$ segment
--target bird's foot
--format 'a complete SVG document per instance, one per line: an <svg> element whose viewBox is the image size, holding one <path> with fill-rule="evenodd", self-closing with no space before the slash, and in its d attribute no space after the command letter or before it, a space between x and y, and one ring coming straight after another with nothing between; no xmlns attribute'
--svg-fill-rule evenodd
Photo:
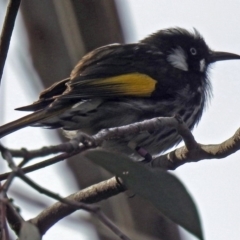
<svg viewBox="0 0 240 240"><path fill-rule="evenodd" d="M96 141L93 137L87 134L82 132L78 132L74 138L73 139L72 138L70 142L75 150L78 149L78 148L81 143L85 146L88 147L92 147L97 146Z"/></svg>
<svg viewBox="0 0 240 240"><path fill-rule="evenodd" d="M142 147L138 146L136 142L132 141L131 140L128 144L128 148L129 147L133 150L137 152L140 156L144 157L144 160L141 161L144 163L148 163L152 161L152 157L150 153L145 149Z"/></svg>

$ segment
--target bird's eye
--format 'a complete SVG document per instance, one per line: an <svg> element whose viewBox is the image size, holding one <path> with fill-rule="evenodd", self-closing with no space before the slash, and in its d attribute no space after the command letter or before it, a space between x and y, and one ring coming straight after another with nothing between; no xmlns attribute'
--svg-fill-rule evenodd
<svg viewBox="0 0 240 240"><path fill-rule="evenodd" d="M197 54L197 50L196 49L192 47L191 49L190 47L190 52L192 55L196 55Z"/></svg>

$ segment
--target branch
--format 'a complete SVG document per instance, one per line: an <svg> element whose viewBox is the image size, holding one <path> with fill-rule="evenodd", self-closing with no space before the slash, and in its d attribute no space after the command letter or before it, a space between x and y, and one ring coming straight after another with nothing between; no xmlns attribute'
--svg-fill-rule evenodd
<svg viewBox="0 0 240 240"><path fill-rule="evenodd" d="M156 158L150 163L153 168L162 168L170 170L173 170L182 165L186 163L193 162L197 162L202 160L211 159L221 159L226 157L234 153L240 149L240 127L232 137L223 142L219 144L211 144L207 145L201 144L195 144L195 146L190 149L185 146L176 149L166 154L160 156Z"/></svg>
<svg viewBox="0 0 240 240"><path fill-rule="evenodd" d="M174 117L170 118L156 118L142 122L132 124L122 127L103 130L94 136L95 141L99 144L104 140L125 136L125 134L137 134L142 131L150 131L165 127L175 128L182 137L186 145L171 152L156 158L150 163L153 168L175 169L185 163L199 161L204 159L223 158L235 152L240 149L240 129L230 138L221 144L211 145L203 145L196 142L191 132L179 117ZM118 194L126 190L124 186L114 178L109 179L109 180L96 184L77 193L73 194L66 198L66 199L90 204L98 202ZM43 234L53 225L61 219L75 211L76 209L71 206L59 202L46 209L33 219L29 220L38 227L41 233ZM58 156L51 158L51 163L56 162L65 157L76 154L76 152L71 153L64 153ZM88 148L80 144L78 151L80 152ZM44 161L41 166L49 164L49 160ZM32 168L34 166L30 166L29 168L25 168L21 170Z"/></svg>
<svg viewBox="0 0 240 240"><path fill-rule="evenodd" d="M177 115L176 117L156 118L120 127L101 130L102 131L91 137L95 140L95 145L99 145L104 141L125 136L125 135L136 134L146 131L156 131L162 128L172 128L176 129L183 139L185 147L178 148L171 152L153 159L150 164L153 167L172 170L185 163L190 162L194 162L206 159L223 158L239 150L240 148L240 132L239 128L234 135L223 143L214 145L208 145L198 144L195 140L191 132L186 125ZM55 153L62 149L69 149L70 153L64 153L41 162L21 169L25 174L51 165L82 152L95 146L90 144L89 146L80 145L79 148L72 152L71 141L56 146L46 147L36 150L31 151L21 150L8 150L16 157L38 157L46 154ZM8 172L0 175L0 180L5 180L12 172Z"/></svg>
<svg viewBox="0 0 240 240"><path fill-rule="evenodd" d="M81 152L84 148L84 146L81 146L83 147L78 150L80 151L76 151L69 153L64 153L54 157L50 158L46 160L32 165L28 167L22 168L23 173L27 173L32 172L36 170L38 170L56 163L64 160ZM7 179L11 173L12 172L6 172L8 173L1 174L0 177L0 181L3 180Z"/></svg>
<svg viewBox="0 0 240 240"><path fill-rule="evenodd" d="M2 32L0 38L0 82L1 84L1 80L5 63L9 47L12 33L14 27L15 21L18 11L21 1L22 0L10 0L8 5L6 14L5 19L3 25Z"/></svg>
<svg viewBox="0 0 240 240"><path fill-rule="evenodd" d="M11 153L5 148L1 145L0 146L0 150L4 159L7 161L9 166L12 170L4 184L1 186L0 191L3 197L4 197L2 201L6 206L6 214L9 224L14 231L18 234L20 230L21 225L24 220L13 205L11 201L9 200L7 196L7 192L13 180L16 176L17 175L17 171L15 171L15 166Z"/></svg>
<svg viewBox="0 0 240 240"><path fill-rule="evenodd" d="M13 204L11 201L12 200L6 200L6 213L8 222L12 230L18 235L21 228L21 226L24 221L24 220L20 214L19 214L18 210Z"/></svg>
<svg viewBox="0 0 240 240"><path fill-rule="evenodd" d="M230 138L224 142L220 144L212 145L206 145L198 144L195 140L191 132L181 120L177 119L169 119L172 126L175 126L177 130L182 137L186 145L186 146L177 149L169 153L156 158L151 162L151 166L155 168L174 169L180 166L185 163L190 162L197 161L205 159L223 158L235 152L240 149L240 129ZM118 194L126 190L124 186L114 178L108 180L94 185L70 196L68 198L87 203L94 203L113 196ZM61 219L70 214L75 210L61 203L57 203L45 210L41 213L35 218L30 221L35 224L43 231L45 232L54 224ZM153 120L150 121L158 121L157 119Z"/></svg>
<svg viewBox="0 0 240 240"><path fill-rule="evenodd" d="M87 204L82 201L76 201L75 199L63 198L56 194L42 187L35 183L23 174L19 168L18 171L18 176L25 182L30 186L39 192L59 201L70 209L78 210L81 209L85 210L93 214L98 217L99 220L111 230L118 236L122 239L125 240L130 240L126 235L122 233L114 223L102 212L100 208L96 206L92 206ZM48 218L52 218L52 213L50 210L48 217ZM41 230L39 228L39 230L41 234Z"/></svg>
<svg viewBox="0 0 240 240"><path fill-rule="evenodd" d="M21 169L17 166L15 164L12 157L10 152L2 147L3 146L0 146L1 148L2 154L4 158L8 163L9 166L12 170L12 174L11 174L6 182L8 182L1 190L0 195L2 195L5 197L7 191L13 179L16 175L20 178L26 183L34 189L43 194L61 202L71 208L76 209L74 210L82 209L92 213L93 214L98 217L98 219L110 229L118 236L122 239L125 240L130 240L126 235L122 233L114 223L103 213L99 207L88 205L87 204L80 201L71 200L67 198L63 198L59 196L59 195L48 190L40 186L34 182L29 178L25 176ZM14 224L14 229L17 233L21 230L19 228L21 225L19 221L20 219L11 211L8 212L11 213L11 217L16 217L15 218L14 220L15 226ZM0 219L2 219L1 223L5 222L5 214L1 214L2 218ZM6 201L0 203L2 207L3 210L3 206L5 210L5 203ZM2 228L3 230L7 228ZM11 218L9 219L12 220Z"/></svg>
<svg viewBox="0 0 240 240"><path fill-rule="evenodd" d="M14 157L22 157L25 159L24 163L30 159L47 155L62 152L66 152L64 153L28 167L22 168L23 173L28 173L48 166L80 153L90 148L93 148L101 145L103 141L119 138L123 137L127 135L132 135L140 133L144 131L152 131L166 127L171 128L177 128L179 125L179 120L174 117L158 117L160 118L155 118L136 123L130 124L125 126L101 130L100 132L91 137L83 133L79 133L76 138L68 142L53 146L48 147L44 147L40 149L29 151L25 149L18 150L14 150L8 149ZM5 180L12 172L8 172L0 175L0 180ZM84 145L78 143L85 142L83 141L88 140L88 143Z"/></svg>
<svg viewBox="0 0 240 240"><path fill-rule="evenodd" d="M107 199L120 193L121 192L125 191L125 187L118 182L115 177L110 179L91 186L67 197L66 200L80 202L90 204L98 202ZM37 226L41 234L44 234L49 229L56 223L63 218L75 211L75 209L70 206L60 202L58 202L42 211L39 215L29 221Z"/></svg>

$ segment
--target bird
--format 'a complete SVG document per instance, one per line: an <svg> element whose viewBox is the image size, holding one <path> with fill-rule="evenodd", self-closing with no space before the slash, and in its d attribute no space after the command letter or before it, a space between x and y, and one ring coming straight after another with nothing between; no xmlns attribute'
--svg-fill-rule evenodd
<svg viewBox="0 0 240 240"><path fill-rule="evenodd" d="M111 44L96 49L85 55L76 65L68 78L55 83L41 93L38 100L32 104L16 109L23 111L32 111L33 113L0 127L0 138L27 126L38 126L53 129L62 128L67 137L72 138L80 132L92 135L104 129L122 126L157 117L168 117L179 115L191 131L198 124L206 107L212 96L212 88L209 76L209 66L218 61L240 59L240 55L232 53L214 51L210 49L201 35L195 28L191 31L178 27L159 30L137 43L121 44ZM102 144L103 148L127 154L137 161L142 158L127 144L132 141L139 147L143 148L153 156L159 155L179 143L181 139L175 129L164 128L150 132L146 131L141 133L107 141Z"/></svg>

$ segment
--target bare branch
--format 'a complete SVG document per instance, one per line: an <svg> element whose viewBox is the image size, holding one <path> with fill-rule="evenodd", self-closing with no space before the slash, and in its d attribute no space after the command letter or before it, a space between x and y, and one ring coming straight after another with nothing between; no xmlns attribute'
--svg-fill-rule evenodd
<svg viewBox="0 0 240 240"><path fill-rule="evenodd" d="M25 173L34 172L32 171L38 170L56 163L64 160L79 153L81 151L74 151L76 152L68 153L64 153L54 157L48 159L44 161L40 162L36 164L34 164L28 167L22 168L22 171ZM8 173L1 174L0 177L0 181L3 180L7 179L11 172L6 172Z"/></svg>
<svg viewBox="0 0 240 240"><path fill-rule="evenodd" d="M10 0L8 5L6 14L3 26L2 31L0 38L0 82L1 84L1 80L5 63L9 47L12 33L14 27L15 21L18 11L21 1L22 0Z"/></svg>
<svg viewBox="0 0 240 240"><path fill-rule="evenodd" d="M126 134L137 134L143 131L150 131L165 127L175 128L182 137L186 146L177 149L169 153L156 158L151 161L151 166L155 168L174 169L185 163L206 159L219 158L223 158L235 152L240 149L240 129L230 138L221 144L211 145L203 145L196 142L191 132L178 116L170 118L156 118L142 122L132 124L122 127L109 129L101 131L93 137L97 144L101 144L105 140L122 137ZM112 179L99 183L77 193L71 195L63 200L59 198L59 202L46 209L36 217L30 220L33 223L37 226L42 234L43 234L53 225L58 221L76 210L76 206L65 204L73 201L87 203L95 203L118 194L121 192L125 191L125 187L113 177ZM38 164L33 165L27 168L24 168L20 171L24 172L31 171L55 163L85 150L90 148L80 144L79 147L76 151L69 153L64 153ZM20 177L25 181L27 177L20 173ZM51 147L46 151L50 151ZM35 185L34 189L38 189ZM121 233L117 233L120 237ZM0 176L2 179L3 175ZM53 149L58 149L54 147Z"/></svg>
<svg viewBox="0 0 240 240"><path fill-rule="evenodd" d="M53 146L48 147L44 147L38 150L28 151L25 149L18 150L14 150L8 149L15 157L23 157L26 161L38 157L43 156L60 152L66 152L59 155L25 168L21 168L24 173L31 172L48 166L80 153L90 148L101 145L103 141L105 141L116 138L120 138L126 135L135 134L145 131L152 131L157 129L166 127L171 128L177 128L179 125L179 121L174 117L161 117L159 118L155 118L141 122L130 124L125 126L107 129L102 130L98 133L91 137L81 133L74 139L68 142ZM86 145L79 144L79 141L82 142L83 137L87 138L91 141L92 138L95 143ZM0 180L4 180L8 177L11 172L0 174Z"/></svg>
<svg viewBox="0 0 240 240"><path fill-rule="evenodd" d="M156 158L151 161L151 167L162 168L171 170L187 162L198 161L206 159L223 158L239 150L240 149L239 140L239 130L229 139L221 144L211 145L203 145L196 142L191 132L183 122L177 117L170 117L168 118L155 118L141 122L127 125L125 126L103 130L93 136L97 145L101 144L105 140L122 137L128 134L137 134L143 131L150 131L160 129L166 127L171 128L175 128L182 137L185 143L186 147L178 148L169 153ZM22 169L24 173L30 172L49 166L84 151L95 146L88 146L80 145L78 149L69 153L64 153L41 162ZM26 156L26 150L9 150L17 157L36 157L44 155L44 154L56 152L61 149L74 149L70 147L71 143L67 142L56 146L45 147L38 150L28 151ZM0 174L0 180L5 180L11 172ZM68 144L68 147L64 146Z"/></svg>
<svg viewBox="0 0 240 240"><path fill-rule="evenodd" d="M21 225L24 220L21 215L20 215L18 211L11 201L12 200L6 200L6 213L8 222L12 230L18 235L21 228Z"/></svg>
<svg viewBox="0 0 240 240"><path fill-rule="evenodd" d="M99 207L95 206L87 205L88 204L81 202L83 201L78 201L67 198L63 198L56 194L46 189L41 187L35 183L23 174L22 174L20 170L19 171L19 177L25 182L36 190L50 197L60 201L62 203L66 205L71 209L78 210L78 209L82 209L92 213L99 218L100 221L116 234L120 238L124 240L131 240L120 230L119 230L117 226L103 213ZM52 216L52 211L50 211L48 217L49 218L53 217ZM41 232L40 228L39 231Z"/></svg>
<svg viewBox="0 0 240 240"><path fill-rule="evenodd" d="M96 185L72 195L64 199L48 190L43 188L36 184L31 180L24 175L21 169L17 168L12 160L10 152L2 147L1 151L4 157L8 162L9 166L12 168L13 172L10 173L9 178L10 180L17 175L24 181L38 191L59 201L58 203L49 208L44 210L40 215L30 221L38 227L41 234L44 234L51 226L57 222L62 218L80 208L91 212L94 214L106 225L122 239L128 240L129 238L120 231L99 209L98 207L95 207L84 204L85 203L92 203L97 202L110 197L119 193L125 190L124 186L114 178L111 179L102 183L96 184ZM8 211L9 215L8 219L13 228L16 233L19 233L22 221L21 216L16 215L16 211L14 211L13 206L9 205ZM4 190L8 189L10 183L5 186Z"/></svg>
<svg viewBox="0 0 240 240"><path fill-rule="evenodd" d="M4 207L8 221L13 230L18 234L19 233L22 222L24 221L20 214L18 213L12 203L8 198L7 196L7 192L14 178L17 174L16 168L10 152L1 145L0 146L0 150L4 158L8 163L8 164L12 170L12 171L9 175L6 182L1 186L0 191L0 195L2 196L1 203L1 207L3 210L3 206ZM3 220L3 215L2 217L2 222Z"/></svg>
<svg viewBox="0 0 240 240"><path fill-rule="evenodd" d="M8 229L6 222L6 206L5 201L1 201L0 204L0 227L1 239L5 240L9 240L9 236ZM5 198L1 192L1 200Z"/></svg>
<svg viewBox="0 0 240 240"><path fill-rule="evenodd" d="M48 190L40 186L31 180L30 178L26 177L20 168L16 166L9 151L5 149L1 149L3 157L7 160L9 166L12 170L12 174L10 174L9 178L12 180L15 175L16 175L20 178L26 183L33 188L39 192L59 201L64 204L69 205L67 206L76 210L78 209L82 209L92 213L98 217L100 221L104 224L116 234L120 238L124 240L130 240L124 233L120 231L116 225L101 211L99 207L95 206L88 205L85 203L79 201L71 200L67 198L63 198L59 196L59 195ZM5 191L7 190L10 185L10 183L2 189L6 190L1 192L2 195L6 195ZM15 231L18 232L21 230L16 227L18 227L22 226L18 224L15 224ZM1 218L2 219L1 223L5 223L5 214L3 215L2 213ZM5 226L5 227L1 229L6 231L3 231L7 234L6 224L0 226ZM2 201L0 206L4 207L4 211L5 209L5 202Z"/></svg>
<svg viewBox="0 0 240 240"><path fill-rule="evenodd" d="M115 177L97 184L91 186L78 192L71 195L66 198L67 200L91 204L95 203L113 196L121 192L125 191L125 187L118 182ZM74 208L61 202L58 202L41 212L39 215L32 219L30 221L39 228L39 231L43 234L56 223L63 218L70 214L76 210Z"/></svg>
<svg viewBox="0 0 240 240"><path fill-rule="evenodd" d="M197 144L193 149L187 149L185 146L178 148L171 152L160 156L156 158L151 162L151 166L155 168L161 168L173 170L182 165L189 162L195 162L208 159L221 159L226 157L234 153L240 149L240 127L232 137L223 142L219 144L208 144L210 145Z"/></svg>

